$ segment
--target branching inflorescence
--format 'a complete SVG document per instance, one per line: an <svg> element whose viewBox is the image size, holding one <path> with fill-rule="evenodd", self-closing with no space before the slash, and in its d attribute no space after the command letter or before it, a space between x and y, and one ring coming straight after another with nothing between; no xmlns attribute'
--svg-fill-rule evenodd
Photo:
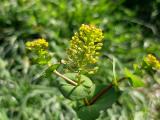
<svg viewBox="0 0 160 120"><path fill-rule="evenodd" d="M156 57L151 54L148 54L144 59L145 63L149 66L155 69L160 70L160 62Z"/></svg>
<svg viewBox="0 0 160 120"><path fill-rule="evenodd" d="M29 54L32 59L33 62L44 65L49 63L49 62L51 58L51 56L48 50L48 42L44 39L37 39L35 40L30 42L29 40L26 44L26 48L29 50L30 54Z"/></svg>
<svg viewBox="0 0 160 120"><path fill-rule="evenodd" d="M79 30L79 31L75 33L70 42L70 47L67 52L68 53L68 57L69 61L68 61L71 65L72 67L77 68L76 70L85 72L90 73L94 73L97 69L98 68L93 65L96 64L98 62L99 56L100 55L99 50L101 50L103 43L103 37L104 37L101 29L97 28L96 27L92 25L88 25L82 24L82 25Z"/></svg>

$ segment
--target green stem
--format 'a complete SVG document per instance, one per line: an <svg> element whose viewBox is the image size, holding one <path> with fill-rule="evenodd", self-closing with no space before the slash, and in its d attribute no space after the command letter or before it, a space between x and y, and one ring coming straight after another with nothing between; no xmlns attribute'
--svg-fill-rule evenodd
<svg viewBox="0 0 160 120"><path fill-rule="evenodd" d="M80 85L81 81L81 71L78 71L77 77L78 85Z"/></svg>
<svg viewBox="0 0 160 120"><path fill-rule="evenodd" d="M58 76L62 78L66 81L74 86L75 86L79 85L74 81L65 76L58 72L59 71L54 70L54 73Z"/></svg>

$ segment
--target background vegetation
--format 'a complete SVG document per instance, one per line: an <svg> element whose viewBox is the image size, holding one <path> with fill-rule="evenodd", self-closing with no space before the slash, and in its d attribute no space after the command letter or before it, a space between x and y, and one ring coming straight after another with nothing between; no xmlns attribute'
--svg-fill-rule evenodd
<svg viewBox="0 0 160 120"><path fill-rule="evenodd" d="M74 111L71 106L72 102L65 99L58 90L54 81L57 77L53 75L49 79L41 78L43 70L35 66L31 65L26 53L24 42L38 38L43 38L47 39L50 45L50 50L54 52L55 60L60 60L64 58L66 53L65 52L68 46L69 41L74 32L78 29L81 24L94 24L102 29L105 37L101 60L98 65L102 68L93 76L90 76L92 80L98 84L107 83L113 79L112 65L108 58L115 58L117 62L116 74L121 75L124 67L127 67L133 69L133 64L143 60L143 58L148 52L160 57L160 0L79 0L1 0L0 3L0 120L76 120L78 119ZM113 105L110 109L101 112L101 116L97 119L102 120L158 120L160 117L160 75L156 74L157 79L155 81L147 75L141 77L145 80L147 87L138 89L125 88L126 92L122 94L118 102Z"/></svg>

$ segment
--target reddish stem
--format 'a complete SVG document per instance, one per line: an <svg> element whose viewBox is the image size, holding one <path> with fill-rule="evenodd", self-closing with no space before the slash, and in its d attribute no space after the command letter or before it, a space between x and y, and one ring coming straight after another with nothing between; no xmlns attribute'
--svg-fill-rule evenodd
<svg viewBox="0 0 160 120"><path fill-rule="evenodd" d="M114 84L112 83L108 86L107 86L104 88L98 93L89 101L89 105L91 105L95 103L98 99L112 88ZM124 77L120 79L119 78L118 82L122 82L123 80L128 79L128 77Z"/></svg>

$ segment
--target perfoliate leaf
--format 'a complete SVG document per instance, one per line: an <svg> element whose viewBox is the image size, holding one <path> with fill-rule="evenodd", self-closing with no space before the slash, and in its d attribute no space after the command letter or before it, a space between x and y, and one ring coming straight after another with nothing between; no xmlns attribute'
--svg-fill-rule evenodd
<svg viewBox="0 0 160 120"><path fill-rule="evenodd" d="M65 97L72 100L79 100L93 95L95 88L95 86L89 78L83 75L81 75L81 79L82 83L80 85L76 86L74 86L68 83L64 80L62 78L58 78L59 86L60 91L61 91L64 96ZM67 74L63 74L67 77L75 81L76 81L76 78L77 74L75 73L65 73Z"/></svg>
<svg viewBox="0 0 160 120"><path fill-rule="evenodd" d="M115 90L116 89L112 88L102 96L92 105L88 106L84 106L80 108L77 112L77 114L81 120L94 120L100 115L100 111L105 110L108 108L112 106L112 104L116 102L120 95L120 92ZM99 90L104 88L105 86L103 85L99 85L101 86L96 86L96 91L95 93L96 95Z"/></svg>
<svg viewBox="0 0 160 120"><path fill-rule="evenodd" d="M126 68L125 71L125 75L130 78L130 81L134 88L135 87L143 87L145 85L143 81L142 81L140 77L137 76L132 73Z"/></svg>

